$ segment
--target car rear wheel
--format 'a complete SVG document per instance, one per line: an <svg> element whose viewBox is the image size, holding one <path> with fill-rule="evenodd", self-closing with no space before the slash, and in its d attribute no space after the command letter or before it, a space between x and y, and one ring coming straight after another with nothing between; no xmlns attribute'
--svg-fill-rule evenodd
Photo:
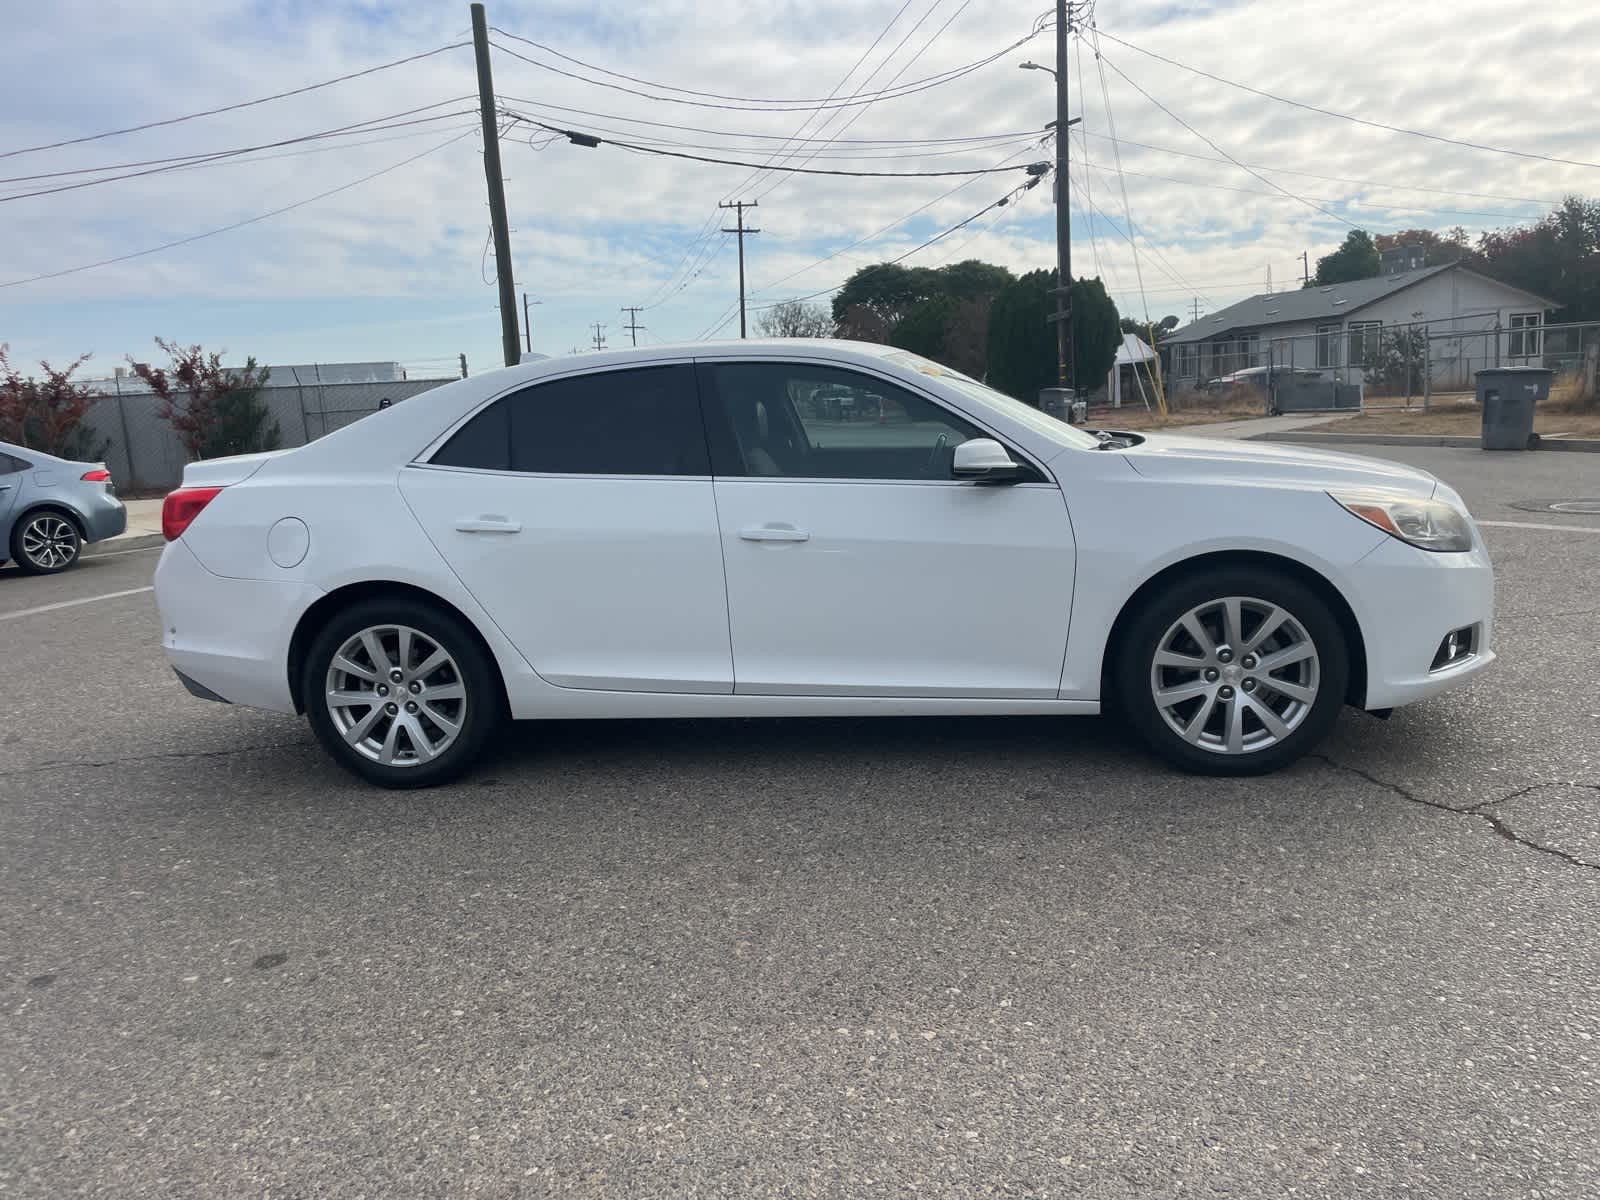
<svg viewBox="0 0 1600 1200"><path fill-rule="evenodd" d="M1224 568L1196 574L1161 591L1137 614L1123 641L1115 679L1120 705L1153 751L1187 771L1218 775L1261 774L1291 763L1320 742L1332 728L1345 699L1349 668L1346 640L1328 605L1309 589L1283 574L1255 568Z"/></svg>
<svg viewBox="0 0 1600 1200"><path fill-rule="evenodd" d="M81 538L73 522L61 513L51 510L45 510L28 515L14 527L11 539L11 555L20 570L29 574L49 574L65 570L78 560L81 548Z"/></svg>
<svg viewBox="0 0 1600 1200"><path fill-rule="evenodd" d="M358 776L386 788L427 787L455 779L475 763L504 718L503 696L495 666L461 620L431 605L409 599L374 599L355 604L331 620L314 639L304 666L301 695L314 732L333 757Z"/></svg>

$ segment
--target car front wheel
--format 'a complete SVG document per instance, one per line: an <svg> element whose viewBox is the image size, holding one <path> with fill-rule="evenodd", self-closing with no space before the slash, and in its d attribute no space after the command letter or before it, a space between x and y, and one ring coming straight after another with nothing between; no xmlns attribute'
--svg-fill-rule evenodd
<svg viewBox="0 0 1600 1200"><path fill-rule="evenodd" d="M458 618L430 605L407 599L363 601L342 612L320 631L308 652L301 683L304 704L314 731L327 750L345 767L366 780L390 788L424 787L449 781L473 766L503 719L504 703L497 672L488 655Z"/></svg>
<svg viewBox="0 0 1600 1200"><path fill-rule="evenodd" d="M1153 750L1185 771L1218 775L1261 774L1289 764L1320 742L1335 723L1347 691L1349 667L1345 637L1325 602L1300 582L1266 569L1225 568L1199 573L1162 590L1139 612L1122 643L1115 681L1121 706Z"/></svg>
<svg viewBox="0 0 1600 1200"><path fill-rule="evenodd" d="M72 521L59 512L46 510L30 515L16 525L11 538L11 555L22 572L30 574L49 574L65 570L77 561L81 550L81 538Z"/></svg>

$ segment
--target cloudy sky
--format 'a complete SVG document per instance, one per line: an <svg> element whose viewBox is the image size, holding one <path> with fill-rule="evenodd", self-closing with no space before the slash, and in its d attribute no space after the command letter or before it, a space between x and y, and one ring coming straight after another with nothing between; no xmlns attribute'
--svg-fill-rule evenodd
<svg viewBox="0 0 1600 1200"><path fill-rule="evenodd" d="M0 75L0 334L20 363L93 351L92 374L149 351L156 334L273 362L401 360L417 375L444 369L462 351L478 369L499 363L499 331L470 46L286 99L48 150L31 148L247 101L467 40L467 4L393 0L143 0L58 0L8 22L8 70ZM1300 252L1328 253L1353 223L1372 230L1504 226L1545 213L1567 192L1600 193L1600 169L1471 149L1333 119L1205 79L1142 50L1286 97L1375 121L1552 158L1600 159L1600 109L1583 99L1600 35L1600 4L1508 6L1500 0L1310 3L1293 0L1098 0L1101 65L1091 44L1072 50L1072 100L1084 137L1074 138L1073 251L1076 273L1102 275L1126 316L1202 313L1298 277ZM1050 157L1033 139L1055 112L1050 76L1016 64L1054 56L1051 31L954 80L872 102L818 110L815 103L939 79L1025 38L1046 9L1042 0L819 0L742 6L678 0L641 4L488 2L496 43L582 80L495 51L495 86L508 112L710 158L858 171L935 172L1015 165ZM643 342L737 334L734 239L717 232L719 199L760 199L747 263L753 305L827 290L859 266L902 254L1007 194L1022 175L871 178L782 174L546 140L532 125L507 121L503 141L516 287L532 296L534 349L558 354L589 342L599 321L611 347L627 342L621 305L642 305ZM1050 187L1041 186L905 259L926 266L975 256L1020 270L1054 264ZM152 161L254 147L254 153L151 172ZM106 266L81 267L196 238Z"/></svg>

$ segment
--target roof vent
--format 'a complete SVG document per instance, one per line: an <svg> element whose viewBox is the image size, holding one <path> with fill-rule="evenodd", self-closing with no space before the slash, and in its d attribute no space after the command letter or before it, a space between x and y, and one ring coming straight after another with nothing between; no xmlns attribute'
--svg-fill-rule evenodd
<svg viewBox="0 0 1600 1200"><path fill-rule="evenodd" d="M1277 308L1272 308L1265 310L1265 315L1276 315L1281 311Z"/></svg>
<svg viewBox="0 0 1600 1200"><path fill-rule="evenodd" d="M1347 300L1344 298L1336 298L1333 302L1333 306L1338 306L1347 303Z"/></svg>
<svg viewBox="0 0 1600 1200"><path fill-rule="evenodd" d="M1325 287L1320 289L1321 294L1327 295L1332 293L1332 287Z"/></svg>

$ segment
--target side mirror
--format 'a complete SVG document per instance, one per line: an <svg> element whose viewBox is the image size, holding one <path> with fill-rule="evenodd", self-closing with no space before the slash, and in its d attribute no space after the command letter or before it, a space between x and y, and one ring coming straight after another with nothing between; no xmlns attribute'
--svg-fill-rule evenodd
<svg viewBox="0 0 1600 1200"><path fill-rule="evenodd" d="M1021 477L1021 468L998 441L987 438L976 438L961 443L955 448L952 464L952 477L987 482L1013 482Z"/></svg>

